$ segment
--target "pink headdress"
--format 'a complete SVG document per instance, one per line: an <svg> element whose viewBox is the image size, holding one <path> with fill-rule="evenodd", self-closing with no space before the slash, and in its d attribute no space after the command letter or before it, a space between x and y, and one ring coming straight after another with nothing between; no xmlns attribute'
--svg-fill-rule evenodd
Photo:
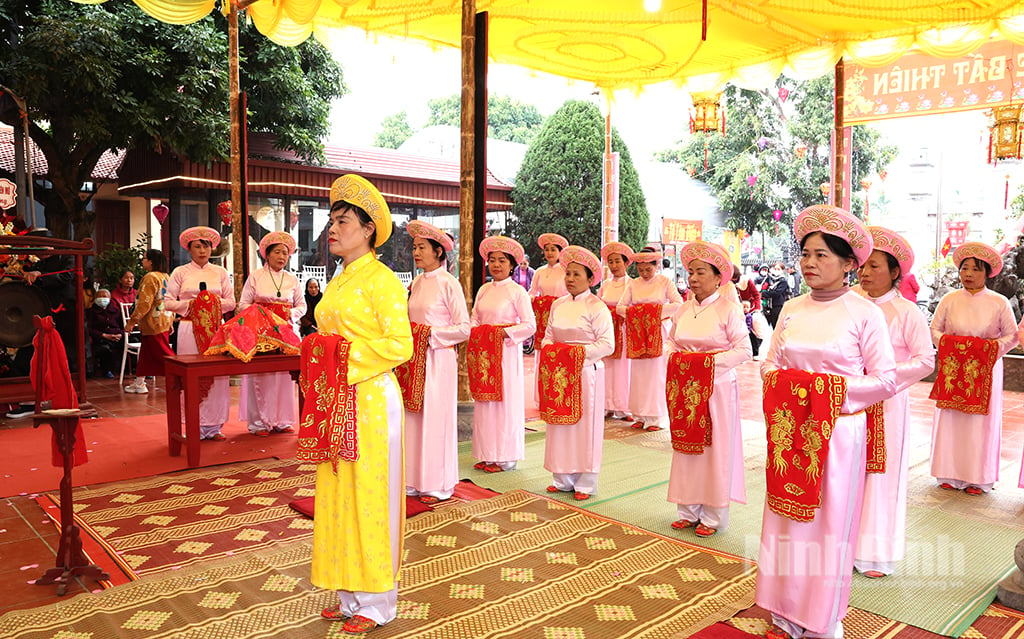
<svg viewBox="0 0 1024 639"><path fill-rule="evenodd" d="M558 246L562 249L566 248L569 244L568 240L564 237L555 233L544 233L538 237L538 244L541 249L544 249L547 244L554 244Z"/></svg>
<svg viewBox="0 0 1024 639"><path fill-rule="evenodd" d="M628 245L622 242L614 241L616 242L610 242L603 246L601 250L601 257L606 262L611 254L618 254L622 255L627 265L633 260L634 252Z"/></svg>
<svg viewBox="0 0 1024 639"><path fill-rule="evenodd" d="M452 238L438 227L421 220L413 220L408 223L406 229L408 234L414 238L422 238L434 240L442 246L445 251L450 251L454 248L454 243Z"/></svg>
<svg viewBox="0 0 1024 639"><path fill-rule="evenodd" d="M1003 264L1002 259L992 246L979 242L968 242L955 249L953 253L953 262L958 268L965 258L975 258L989 264L991 270L989 277L995 276L1002 270Z"/></svg>
<svg viewBox="0 0 1024 639"><path fill-rule="evenodd" d="M872 236L874 246L874 250L882 251L891 255L897 260L901 273L901 277L905 277L910 274L915 258L913 250L907 241L894 231L880 226L869 226L868 229Z"/></svg>
<svg viewBox="0 0 1024 639"><path fill-rule="evenodd" d="M220 234L212 228L205 226L195 226L182 231L179 237L179 242L183 249L188 250L191 242L197 240L205 240L210 242L212 247L217 247L221 240Z"/></svg>
<svg viewBox="0 0 1024 639"><path fill-rule="evenodd" d="M582 265L588 268L592 274L589 280L590 286L594 286L600 282L602 278L602 274L601 261L589 250L580 246L572 245L565 248L561 253L559 258L559 262L563 267L567 267L569 263L574 262Z"/></svg>
<svg viewBox="0 0 1024 639"><path fill-rule="evenodd" d="M296 241L293 236L288 233L280 231L274 231L264 236L259 243L259 254L266 260L266 252L270 246L277 244L282 244L286 246L289 256L295 251L296 245Z"/></svg>
<svg viewBox="0 0 1024 639"><path fill-rule="evenodd" d="M794 223L794 233L798 241L802 241L805 236L815 232L820 232L841 238L849 244L859 265L863 264L869 257L873 248L873 241L870 233L862 221L843 209L828 205L813 205L801 211Z"/></svg>
<svg viewBox="0 0 1024 639"><path fill-rule="evenodd" d="M698 260L715 266L720 274L720 285L723 285L732 278L733 266L730 258L724 249L718 245L698 240L686 244L680 251L679 256L682 263L688 266L691 261Z"/></svg>
<svg viewBox="0 0 1024 639"><path fill-rule="evenodd" d="M525 259L525 253L523 248L520 243L513 239L505 236L498 235L484 238L479 247L479 253L486 260L491 252L501 252L511 254L515 259L515 263L513 266L517 265Z"/></svg>

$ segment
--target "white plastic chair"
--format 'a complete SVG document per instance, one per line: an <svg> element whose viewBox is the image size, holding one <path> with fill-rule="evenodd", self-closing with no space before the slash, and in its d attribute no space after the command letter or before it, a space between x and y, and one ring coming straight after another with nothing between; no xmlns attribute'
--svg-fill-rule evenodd
<svg viewBox="0 0 1024 639"><path fill-rule="evenodd" d="M303 292L305 292L305 286L309 279L316 279L322 291L326 285L326 273L327 269L326 265L316 266L304 265L302 270L300 286L302 287Z"/></svg>
<svg viewBox="0 0 1024 639"><path fill-rule="evenodd" d="M134 337L141 340L141 333L136 330L131 332L124 331L122 360L119 381L119 385L123 387L124 372L129 353L136 358L136 366L138 363L138 357L141 345L141 341L132 342L129 338ZM132 304L128 303L120 303L122 323L122 327L126 326L131 315Z"/></svg>
<svg viewBox="0 0 1024 639"><path fill-rule="evenodd" d="M413 279L413 274L410 272L395 272L396 275L403 286L408 287L411 283Z"/></svg>

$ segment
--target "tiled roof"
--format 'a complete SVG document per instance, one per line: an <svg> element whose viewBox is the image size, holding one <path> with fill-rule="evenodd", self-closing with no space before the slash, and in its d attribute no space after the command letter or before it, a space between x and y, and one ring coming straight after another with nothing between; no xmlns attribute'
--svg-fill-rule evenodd
<svg viewBox="0 0 1024 639"><path fill-rule="evenodd" d="M101 157L91 175L91 179L97 181L116 181L122 164L126 155L124 151L114 151L108 150ZM5 125L0 125L0 170L11 173L15 172L15 162L13 129ZM45 175L49 172L46 159L36 144L31 142L31 151L32 171L34 175Z"/></svg>

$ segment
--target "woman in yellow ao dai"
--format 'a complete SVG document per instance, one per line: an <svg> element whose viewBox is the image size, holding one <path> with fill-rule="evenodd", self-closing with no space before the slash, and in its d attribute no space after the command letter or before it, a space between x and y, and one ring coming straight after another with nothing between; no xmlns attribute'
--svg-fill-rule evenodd
<svg viewBox="0 0 1024 639"><path fill-rule="evenodd" d="M348 618L343 630L355 635L396 618L397 593L404 522L405 499L402 444L404 411L400 391L392 369L410 358L413 350L405 290L392 271L376 259L373 249L391 237L392 224L387 206L379 192L367 181L357 176L342 176L332 188L331 225L329 231L329 250L344 259L345 269L330 281L315 312L320 335L339 335L351 342L348 363L348 383L356 387L358 454L357 460L318 463L311 580L315 586L338 590L339 605L323 610L323 617L338 620Z"/></svg>

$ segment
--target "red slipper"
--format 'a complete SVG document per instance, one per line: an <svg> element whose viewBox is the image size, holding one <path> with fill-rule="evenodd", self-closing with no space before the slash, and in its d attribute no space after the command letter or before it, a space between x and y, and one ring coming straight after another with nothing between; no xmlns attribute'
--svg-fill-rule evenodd
<svg viewBox="0 0 1024 639"><path fill-rule="evenodd" d="M271 433L267 430L259 430L261 431L257 431L250 433L254 436L264 438L264 437L268 437Z"/></svg>
<svg viewBox="0 0 1024 639"><path fill-rule="evenodd" d="M766 639L792 639L791 635L778 626L773 624L766 632Z"/></svg>
<svg viewBox="0 0 1024 639"><path fill-rule="evenodd" d="M579 500L580 501L586 500L590 498L590 495L582 492L576 491L574 495L575 500Z"/></svg>
<svg viewBox="0 0 1024 639"><path fill-rule="evenodd" d="M475 463L473 467L478 470L482 470L487 466L487 462L483 461L482 461Z"/></svg>
<svg viewBox="0 0 1024 639"><path fill-rule="evenodd" d="M944 482L940 484L939 483L939 487L945 490L951 490L949 491L958 490L958 489L946 482Z"/></svg>
<svg viewBox="0 0 1024 639"><path fill-rule="evenodd" d="M862 573L865 577L874 579L884 577L887 575L879 571L873 570L869 570Z"/></svg>
<svg viewBox="0 0 1024 639"><path fill-rule="evenodd" d="M349 618L340 611L340 605L336 605L331 607L323 609L321 612L321 617L329 620L336 621L346 620Z"/></svg>
<svg viewBox="0 0 1024 639"><path fill-rule="evenodd" d="M646 426L645 430L649 432L654 432L663 430L662 429L662 427L656 425Z"/></svg>
<svg viewBox="0 0 1024 639"><path fill-rule="evenodd" d="M221 433L217 433L212 436L209 439L213 441L224 441L228 438L223 434Z"/></svg>
<svg viewBox="0 0 1024 639"><path fill-rule="evenodd" d="M438 504L441 500L435 496L429 495L420 495L418 499L422 504L429 505L434 505Z"/></svg>
<svg viewBox="0 0 1024 639"><path fill-rule="evenodd" d="M377 627L378 623L371 619L359 615L355 615L344 624L342 630L347 634L363 634Z"/></svg>
<svg viewBox="0 0 1024 639"><path fill-rule="evenodd" d="M294 433L294 428L290 426L285 426L287 427L275 429L274 432L277 433L285 434Z"/></svg>
<svg viewBox="0 0 1024 639"><path fill-rule="evenodd" d="M984 492L980 487L974 486L969 486L964 489L964 492L970 495L979 496Z"/></svg>
<svg viewBox="0 0 1024 639"><path fill-rule="evenodd" d="M553 485L549 485L548 487L547 485L546 491L550 493L555 493L559 492L559 489Z"/></svg>
<svg viewBox="0 0 1024 639"><path fill-rule="evenodd" d="M499 465L495 463L493 464L488 464L482 469L486 472L491 473L497 473L502 472L505 470Z"/></svg>
<svg viewBox="0 0 1024 639"><path fill-rule="evenodd" d="M702 523L697 525L695 532L697 536L704 537L709 537L713 535L717 532L717 529L711 528L707 526Z"/></svg>
<svg viewBox="0 0 1024 639"><path fill-rule="evenodd" d="M641 430L645 428L645 426L644 422L638 421L631 424L631 428L636 429L641 429Z"/></svg>
<svg viewBox="0 0 1024 639"><path fill-rule="evenodd" d="M683 519L679 519L681 520L676 521L671 524L671 527L678 530L687 529L695 526L696 522L691 521Z"/></svg>

